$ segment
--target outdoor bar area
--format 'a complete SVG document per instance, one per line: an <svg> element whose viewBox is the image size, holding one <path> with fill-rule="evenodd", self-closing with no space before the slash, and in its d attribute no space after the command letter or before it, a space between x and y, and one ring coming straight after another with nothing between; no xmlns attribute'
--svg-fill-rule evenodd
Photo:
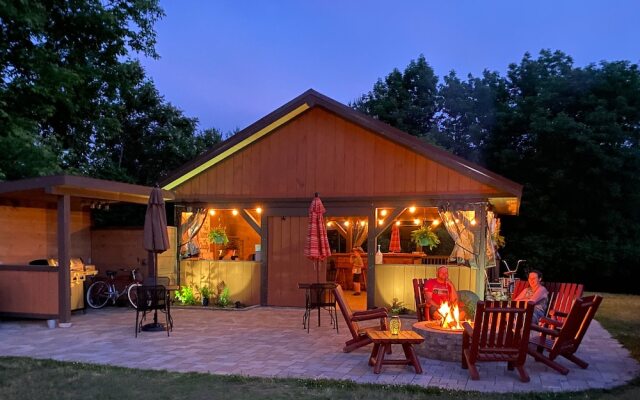
<svg viewBox="0 0 640 400"><path fill-rule="evenodd" d="M261 208L238 210L200 207L178 208L180 244L178 251L180 256L179 267L180 284L192 288L201 296L202 287L214 291L214 295L227 288L229 297L232 301L244 305L260 305L260 254L260 224L259 219Z"/></svg>

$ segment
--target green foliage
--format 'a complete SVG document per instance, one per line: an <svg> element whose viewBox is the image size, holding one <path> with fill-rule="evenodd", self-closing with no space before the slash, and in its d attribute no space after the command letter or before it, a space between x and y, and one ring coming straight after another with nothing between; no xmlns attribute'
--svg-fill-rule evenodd
<svg viewBox="0 0 640 400"><path fill-rule="evenodd" d="M204 285L200 288L200 293L203 299L204 298L209 298L211 294L211 292L208 286Z"/></svg>
<svg viewBox="0 0 640 400"><path fill-rule="evenodd" d="M175 297L181 304L186 305L193 305L197 304L197 302L192 288L187 286L181 286L179 290L175 292Z"/></svg>
<svg viewBox="0 0 640 400"><path fill-rule="evenodd" d="M209 241L212 243L221 244L226 245L229 241L228 237L226 234L225 229L221 227L211 229L208 235Z"/></svg>
<svg viewBox="0 0 640 400"><path fill-rule="evenodd" d="M226 307L229 305L231 301L229 295L229 289L228 287L224 287L224 288L217 299L216 304L221 307Z"/></svg>
<svg viewBox="0 0 640 400"><path fill-rule="evenodd" d="M390 307L390 312L393 316L394 315L406 314L408 310L407 309L402 301L398 301L398 298L393 298L393 301Z"/></svg>
<svg viewBox="0 0 640 400"><path fill-rule="evenodd" d="M432 231L431 226L423 226L418 229L411 232L412 241L419 245L427 247L431 250L440 244L440 240L435 232Z"/></svg>
<svg viewBox="0 0 640 400"><path fill-rule="evenodd" d="M424 56L420 55L417 60L412 60L406 68L403 73L395 68L384 80L380 79L375 83L372 91L356 100L351 106L356 109L379 119L406 132L416 136L425 136L431 129L433 122L433 116L436 110L436 86L438 79L433 70L427 62Z"/></svg>

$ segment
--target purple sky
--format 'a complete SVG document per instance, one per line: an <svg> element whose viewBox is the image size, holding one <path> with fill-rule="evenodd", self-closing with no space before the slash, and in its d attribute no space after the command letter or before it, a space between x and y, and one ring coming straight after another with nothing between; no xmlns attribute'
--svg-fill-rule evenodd
<svg viewBox="0 0 640 400"><path fill-rule="evenodd" d="M628 60L634 63L640 62L640 1L547 0L523 1L330 0L263 1L255 0L190 0L180 1L160 0L167 16L157 24L159 60L142 59L148 74L168 101L185 111L187 116L199 118L201 128L214 127L226 132L236 128L242 129L308 89L312 88L340 102L347 103L370 90L377 79L385 76L394 68L404 69L409 62L423 53L439 77L454 69L462 78L471 73L478 76L485 68L504 74L509 63L519 62L527 50L536 56L541 48L559 49L573 57L577 66L600 61Z"/></svg>

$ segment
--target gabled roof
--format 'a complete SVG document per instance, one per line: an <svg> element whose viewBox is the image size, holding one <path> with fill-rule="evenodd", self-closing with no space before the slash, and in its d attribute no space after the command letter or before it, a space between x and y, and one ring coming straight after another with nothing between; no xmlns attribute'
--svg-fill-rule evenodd
<svg viewBox="0 0 640 400"><path fill-rule="evenodd" d="M202 155L181 167L162 182L162 187L168 190L173 189L202 172L273 131L304 112L315 107L321 107L349 121L386 138L430 159L454 170L474 180L491 186L503 193L507 193L519 199L522 193L521 185L433 145L426 143L418 138L355 110L315 91L310 89L228 139L218 144Z"/></svg>

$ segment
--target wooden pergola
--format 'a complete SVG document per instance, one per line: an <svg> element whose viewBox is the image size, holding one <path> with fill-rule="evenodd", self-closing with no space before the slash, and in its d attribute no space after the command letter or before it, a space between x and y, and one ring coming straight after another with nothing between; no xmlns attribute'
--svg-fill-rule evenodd
<svg viewBox="0 0 640 400"><path fill-rule="evenodd" d="M7 311L3 308L9 299L15 297L19 299L27 288L22 288L14 282L7 282L0 291L0 313L45 318L57 318L61 323L69 322L71 314L70 303L70 284L71 276L69 267L71 242L70 223L72 210L80 210L92 202L116 202L146 204L152 188L150 187L70 175L59 175L4 182L0 183L0 207L26 207L44 209L56 209L57 219L56 232L58 263L61 267L55 269L44 266L36 266L12 263L0 265L0 273L25 274L40 270L48 272L57 271L57 314L52 314L51 310L42 312L31 309L26 312ZM8 248L6 243L0 243L1 254L11 254L12 249ZM169 191L164 191L164 198L171 201L175 196ZM29 279L19 282L28 285Z"/></svg>

